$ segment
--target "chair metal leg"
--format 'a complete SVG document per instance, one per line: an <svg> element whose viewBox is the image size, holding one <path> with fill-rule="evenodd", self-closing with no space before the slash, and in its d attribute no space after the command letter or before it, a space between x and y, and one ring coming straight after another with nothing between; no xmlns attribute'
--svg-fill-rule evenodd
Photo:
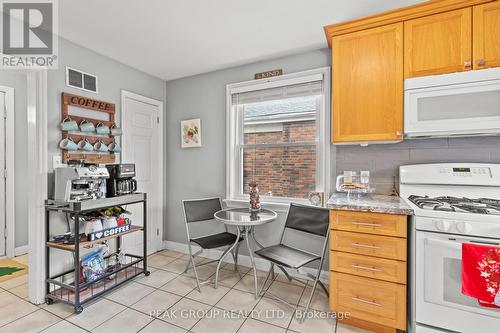
<svg viewBox="0 0 500 333"><path fill-rule="evenodd" d="M201 291L200 284L196 269L195 264L194 257L192 253L191 244L189 241L188 245L190 257L190 261L193 267L193 269L195 277L197 284L197 288L200 293Z"/></svg>
<svg viewBox="0 0 500 333"><path fill-rule="evenodd" d="M313 297L314 295L315 290L319 281L321 285L322 285L325 290L327 290L326 289L319 280L322 271L322 267L324 262L324 258L326 249L326 241L325 241L323 249L322 254L318 267L313 286L310 297L309 298L305 309L304 316L302 316L301 322L303 322L304 321L306 316ZM328 238L328 233L326 237Z"/></svg>
<svg viewBox="0 0 500 333"><path fill-rule="evenodd" d="M278 265L277 266L283 273L289 281L292 281L292 277L289 274L282 266Z"/></svg>
<svg viewBox="0 0 500 333"><path fill-rule="evenodd" d="M263 291L271 273L274 272L274 263L271 263L270 270L269 268L268 274L267 274L262 286L258 294L259 296L263 296Z"/></svg>
<svg viewBox="0 0 500 333"><path fill-rule="evenodd" d="M303 322L305 319L306 315L308 312L309 307L311 303L315 292L319 277L319 273L318 276L316 280L314 282L311 293L308 300L306 307L304 311L304 314L301 319L300 322Z"/></svg>
<svg viewBox="0 0 500 333"><path fill-rule="evenodd" d="M203 250L202 248L201 250L199 250L195 253L189 256L192 256L193 258L193 259L204 251ZM189 260L184 271L183 270L183 274L187 272L188 271L190 266L191 266L191 261Z"/></svg>
<svg viewBox="0 0 500 333"><path fill-rule="evenodd" d="M218 277L221 264L226 256L230 252L236 247L239 242L240 235L240 231L238 227L237 230L237 236L235 242L232 246L225 251L219 260L216 270L216 274L214 284L214 288L217 289L218 285Z"/></svg>
<svg viewBox="0 0 500 333"><path fill-rule="evenodd" d="M318 280L318 283L320 286L324 291L328 296L329 294L328 288L320 281L322 280ZM315 279L315 276L313 274L307 273L307 276L313 279Z"/></svg>

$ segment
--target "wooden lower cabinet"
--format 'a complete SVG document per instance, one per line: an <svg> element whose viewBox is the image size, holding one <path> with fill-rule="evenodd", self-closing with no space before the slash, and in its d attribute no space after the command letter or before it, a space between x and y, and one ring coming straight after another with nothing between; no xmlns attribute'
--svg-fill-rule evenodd
<svg viewBox="0 0 500 333"><path fill-rule="evenodd" d="M335 251L331 251L330 256L330 270L337 272L352 274L391 282L406 284L407 272L407 267L406 262L386 259L369 257L361 255Z"/></svg>
<svg viewBox="0 0 500 333"><path fill-rule="evenodd" d="M331 250L359 254L369 256L406 261L406 239L393 237L369 235L358 233L339 231L336 230L331 233L330 242Z"/></svg>
<svg viewBox="0 0 500 333"><path fill-rule="evenodd" d="M377 332L394 332L398 329L406 332L407 299L406 295L407 273L407 246L406 229L407 217L400 215L330 210L330 310L336 312L343 312L347 319L339 320L341 322Z"/></svg>
<svg viewBox="0 0 500 333"><path fill-rule="evenodd" d="M382 281L340 273L335 273L331 275L330 286L330 307L338 312L348 312L355 318L368 321L402 330L406 330L406 286L404 285Z"/></svg>

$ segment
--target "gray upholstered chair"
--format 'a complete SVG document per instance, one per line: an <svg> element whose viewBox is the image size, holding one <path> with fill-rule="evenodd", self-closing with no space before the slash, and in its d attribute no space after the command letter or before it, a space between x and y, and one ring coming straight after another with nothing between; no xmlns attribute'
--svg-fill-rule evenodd
<svg viewBox="0 0 500 333"><path fill-rule="evenodd" d="M190 260L184 272L188 271L191 265L197 282L197 288L201 293L200 283L196 269L195 261L195 257L201 254L204 249L213 249L228 246L222 255L221 258L227 253L236 240L236 235L232 233L228 232L227 228L224 224L225 232L213 233L207 235L192 237L190 231L190 225L206 222L214 221L214 213L222 209L221 198L211 198L187 200L182 201L183 208L186 227L188 246L189 248ZM231 252L235 265L235 271L237 267L239 244L243 240L241 237L235 250ZM202 248L194 254L192 250L192 242ZM205 265L214 262L218 262L218 260L211 260L213 261L203 262L197 266Z"/></svg>
<svg viewBox="0 0 500 333"><path fill-rule="evenodd" d="M290 204L284 228L279 244L263 248L254 253L272 263L270 269L262 286L259 295L267 294L273 298L287 304L296 310L298 309L298 305L293 305L273 294L264 288L271 274L274 273L274 265L278 266L283 272L289 281L294 280L303 283L304 282L289 275L286 269L298 270L308 264L314 262L318 262L317 272L314 274L306 273L308 277L314 280L311 293L307 302L303 319L305 318L318 283L322 287L328 296L328 290L319 279L325 256L329 232L329 209L295 204ZM285 233L288 229L292 229L301 233L312 235L323 240L321 253L317 254L284 244L284 239Z"/></svg>

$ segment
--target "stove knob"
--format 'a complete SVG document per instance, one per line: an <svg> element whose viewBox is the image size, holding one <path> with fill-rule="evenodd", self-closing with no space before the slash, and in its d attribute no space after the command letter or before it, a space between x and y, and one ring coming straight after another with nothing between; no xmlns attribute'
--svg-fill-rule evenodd
<svg viewBox="0 0 500 333"><path fill-rule="evenodd" d="M456 226L457 230L462 233L470 233L472 230L472 225L468 223L464 222L460 222L456 224Z"/></svg>
<svg viewBox="0 0 500 333"><path fill-rule="evenodd" d="M438 230L444 232L449 230L451 226L450 222L448 221L438 220L434 220L435 225Z"/></svg>

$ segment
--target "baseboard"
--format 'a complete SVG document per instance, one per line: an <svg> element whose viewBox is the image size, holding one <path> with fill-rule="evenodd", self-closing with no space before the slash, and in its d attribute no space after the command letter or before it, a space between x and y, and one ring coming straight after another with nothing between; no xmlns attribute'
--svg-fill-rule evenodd
<svg viewBox="0 0 500 333"><path fill-rule="evenodd" d="M187 254L189 253L188 244L170 241L165 240L163 243L163 248L176 251ZM313 269L309 268L303 268L299 270L300 273L294 270L287 270L291 276L294 276L300 278L307 278L303 275L307 273L314 274L317 272ZM222 256L223 251L215 249L205 250L204 249L203 256L212 259L217 260ZM270 266L269 262L263 259L258 257L256 258L254 257L256 268L260 270L268 270ZM251 262L250 256L240 254L238 257L238 264L242 266L248 267L252 267ZM328 271L323 270L320 276L320 280L324 283L328 283L329 279L329 275ZM232 256L228 255L224 260L224 262L233 263ZM192 246L194 252L198 251L200 248L196 246Z"/></svg>
<svg viewBox="0 0 500 333"><path fill-rule="evenodd" d="M24 246L16 247L14 251L14 255L17 256L23 255L28 253L29 249L29 246L27 245Z"/></svg>

